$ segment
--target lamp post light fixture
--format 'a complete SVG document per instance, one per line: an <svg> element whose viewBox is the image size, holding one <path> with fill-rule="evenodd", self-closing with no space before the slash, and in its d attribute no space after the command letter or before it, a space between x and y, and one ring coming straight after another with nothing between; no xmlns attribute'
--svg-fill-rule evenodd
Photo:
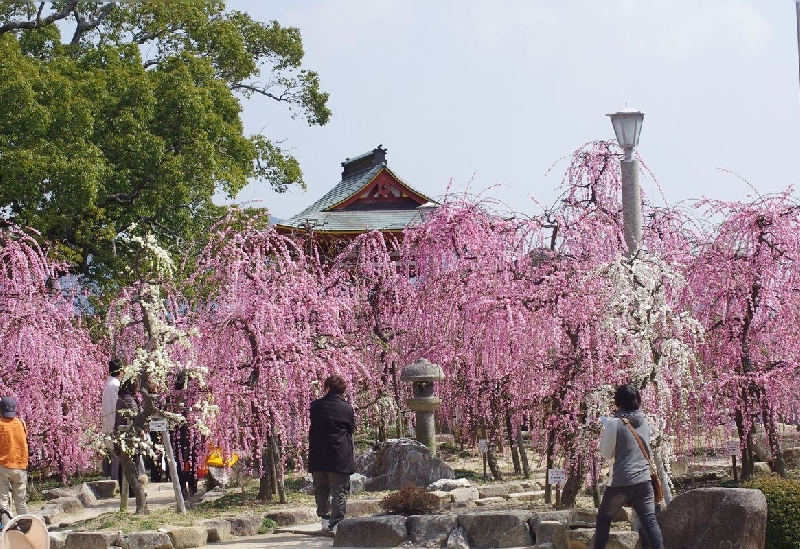
<svg viewBox="0 0 800 549"><path fill-rule="evenodd" d="M627 246L627 258L632 258L641 244L642 232L641 197L639 182L639 164L633 155L635 148L638 144L644 115L641 111L628 107L612 114L608 114L612 122L618 143L623 148L625 155L621 164L622 186L623 221L624 238Z"/></svg>

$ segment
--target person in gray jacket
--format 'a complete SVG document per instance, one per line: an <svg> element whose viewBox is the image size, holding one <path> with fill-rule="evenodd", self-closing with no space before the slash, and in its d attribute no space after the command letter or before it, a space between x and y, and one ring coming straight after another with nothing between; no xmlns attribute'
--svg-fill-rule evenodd
<svg viewBox="0 0 800 549"><path fill-rule="evenodd" d="M641 398L639 391L635 386L628 384L617 387L614 394L614 404L617 409L612 418L601 418L604 428L600 443L600 452L604 457L613 461L610 474L598 513L594 541L594 549L605 549L609 536L611 522L623 505L630 504L636 512L642 524L641 531L643 546L652 549L663 549L663 540L661 531L656 520L653 488L650 479L650 466L634 436L623 420L628 420L651 454L650 445L651 431L644 415L640 410Z"/></svg>

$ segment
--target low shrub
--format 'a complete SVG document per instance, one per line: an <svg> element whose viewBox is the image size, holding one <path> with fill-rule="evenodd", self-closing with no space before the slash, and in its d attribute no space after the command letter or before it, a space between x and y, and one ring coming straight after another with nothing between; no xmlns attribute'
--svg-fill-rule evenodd
<svg viewBox="0 0 800 549"><path fill-rule="evenodd" d="M430 513L437 509L439 504L439 499L435 495L423 488L410 484L403 488L384 497L380 502L381 507L388 512L393 513L407 515L420 515Z"/></svg>
<svg viewBox="0 0 800 549"><path fill-rule="evenodd" d="M272 519L268 517L264 517L261 525L259 528L258 533L261 534L269 533L273 531L277 528L277 523Z"/></svg>
<svg viewBox="0 0 800 549"><path fill-rule="evenodd" d="M800 545L800 506L800 481L772 476L760 476L746 482L741 486L760 490L764 493L767 503L767 521L765 549L798 549Z"/></svg>

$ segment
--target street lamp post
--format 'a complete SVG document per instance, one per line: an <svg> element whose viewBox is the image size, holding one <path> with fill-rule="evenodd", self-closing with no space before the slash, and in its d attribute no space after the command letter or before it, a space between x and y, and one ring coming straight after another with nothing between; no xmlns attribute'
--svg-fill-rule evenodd
<svg viewBox="0 0 800 549"><path fill-rule="evenodd" d="M627 107L618 112L608 115L611 119L618 143L623 148L625 156L621 164L622 186L623 221L624 238L627 246L627 258L632 258L641 244L642 234L642 224L641 199L639 181L639 162L633 157L634 149L638 144L644 113L629 107Z"/></svg>

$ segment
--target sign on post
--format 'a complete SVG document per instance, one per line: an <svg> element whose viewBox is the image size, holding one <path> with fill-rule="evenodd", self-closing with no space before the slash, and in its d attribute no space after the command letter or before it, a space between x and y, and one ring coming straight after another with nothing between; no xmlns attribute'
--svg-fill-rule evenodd
<svg viewBox="0 0 800 549"><path fill-rule="evenodd" d="M488 446L487 439L479 439L479 449L480 453L485 454L488 452Z"/></svg>
<svg viewBox="0 0 800 549"><path fill-rule="evenodd" d="M555 468L553 469L548 469L548 480L551 485L562 485L566 483L567 476L566 469L560 468Z"/></svg>
<svg viewBox="0 0 800 549"><path fill-rule="evenodd" d="M726 444L726 451L728 456L734 457L739 455L740 445L738 441L728 441Z"/></svg>
<svg viewBox="0 0 800 549"><path fill-rule="evenodd" d="M155 418L150 421L149 426L149 430L152 432L167 432L167 420L163 418Z"/></svg>

